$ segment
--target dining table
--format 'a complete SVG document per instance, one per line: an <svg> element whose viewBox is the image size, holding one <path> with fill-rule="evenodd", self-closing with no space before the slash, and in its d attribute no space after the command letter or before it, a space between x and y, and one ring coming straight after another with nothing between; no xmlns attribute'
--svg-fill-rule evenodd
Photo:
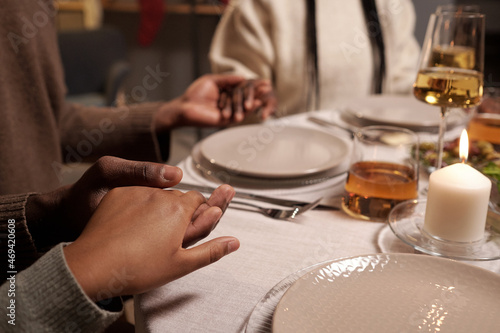
<svg viewBox="0 0 500 333"><path fill-rule="evenodd" d="M266 295L295 274L308 267L329 260L382 253L389 254L405 253L429 256L400 240L391 229L388 223L357 219L348 215L339 207L321 207L306 212L290 220L278 220L248 209L241 210L230 204L217 226L206 239L229 235L237 237L241 245L238 250L214 263L158 288L134 297L136 332L248 332L249 319L255 315L256 305L266 303ZM310 202L321 197L339 201L343 191L347 173L346 168L338 174L313 183L273 187L271 182L266 186L234 186L236 191L246 192L271 197L294 199ZM352 143L351 132L360 126L346 121L339 110L319 110L268 120L266 124L275 124L275 128L292 127L306 128L330 134L342 139L350 149ZM215 179L196 166L193 156L189 156L178 165L185 173L181 182L210 187L219 186L222 179ZM467 259L463 262L500 274L500 260L475 261ZM452 127L446 134L447 140L458 137L462 128L466 126L465 122ZM425 189L428 184L428 173L422 167L419 178L419 189ZM435 140L435 131L418 132L421 141ZM310 116L338 124L340 127L319 124L309 120ZM270 327L270 314L259 319L265 322L262 327ZM246 199L255 204L266 205L266 203ZM349 164L349 153L342 157ZM420 196L424 197L426 193L420 192Z"/></svg>

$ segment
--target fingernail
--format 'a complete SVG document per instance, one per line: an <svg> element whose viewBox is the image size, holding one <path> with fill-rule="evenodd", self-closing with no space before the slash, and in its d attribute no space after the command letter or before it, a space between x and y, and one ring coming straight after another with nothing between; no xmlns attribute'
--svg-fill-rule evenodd
<svg viewBox="0 0 500 333"><path fill-rule="evenodd" d="M171 166L163 166L162 171L162 177L168 182L179 179L179 176L181 179L183 174L181 169L177 167Z"/></svg>
<svg viewBox="0 0 500 333"><path fill-rule="evenodd" d="M235 121L239 122L243 120L244 118L243 114L240 112L236 113L235 113L234 117Z"/></svg>
<svg viewBox="0 0 500 333"><path fill-rule="evenodd" d="M228 242L227 247L227 254L229 254L237 250L239 247L240 246L239 241L235 240L231 240L233 241Z"/></svg>
<svg viewBox="0 0 500 333"><path fill-rule="evenodd" d="M230 118L231 114L231 112L229 111L224 110L222 113L223 118Z"/></svg>

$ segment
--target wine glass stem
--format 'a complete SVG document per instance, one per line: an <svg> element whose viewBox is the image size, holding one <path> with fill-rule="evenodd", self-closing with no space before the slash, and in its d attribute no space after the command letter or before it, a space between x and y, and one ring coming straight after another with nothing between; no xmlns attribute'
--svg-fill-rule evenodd
<svg viewBox="0 0 500 333"><path fill-rule="evenodd" d="M437 155L436 164L435 166L436 170L440 169L442 165L443 152L444 148L444 135L446 131L446 125L447 127L446 119L448 111L448 107L441 107L441 111L439 129L438 138Z"/></svg>

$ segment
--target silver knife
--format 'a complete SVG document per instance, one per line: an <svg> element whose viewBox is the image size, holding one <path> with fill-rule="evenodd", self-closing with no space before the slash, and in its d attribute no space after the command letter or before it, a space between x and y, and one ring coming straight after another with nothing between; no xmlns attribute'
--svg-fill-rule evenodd
<svg viewBox="0 0 500 333"><path fill-rule="evenodd" d="M304 205L309 204L309 202L297 200L277 198L260 195L249 193L237 191L236 190L235 197L246 199L261 201L273 204L290 207L294 205ZM215 189L214 187L199 185L184 183L180 183L172 187L172 189L187 190L194 190L198 191L202 193L212 193ZM323 209L340 210L341 206L341 197L335 197L331 198L323 198L320 203L316 208Z"/></svg>

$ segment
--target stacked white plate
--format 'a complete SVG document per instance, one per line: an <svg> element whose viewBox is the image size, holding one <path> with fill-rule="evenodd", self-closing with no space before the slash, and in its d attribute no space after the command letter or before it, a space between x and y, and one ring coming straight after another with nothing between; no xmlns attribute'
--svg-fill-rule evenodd
<svg viewBox="0 0 500 333"><path fill-rule="evenodd" d="M275 124L260 124L229 128L215 133L200 142L194 149L192 154L193 160L198 168L226 183L237 185L241 183L256 184L273 186L302 185L316 183L340 174L348 169L349 145L346 139L321 131L309 128L282 126Z"/></svg>

